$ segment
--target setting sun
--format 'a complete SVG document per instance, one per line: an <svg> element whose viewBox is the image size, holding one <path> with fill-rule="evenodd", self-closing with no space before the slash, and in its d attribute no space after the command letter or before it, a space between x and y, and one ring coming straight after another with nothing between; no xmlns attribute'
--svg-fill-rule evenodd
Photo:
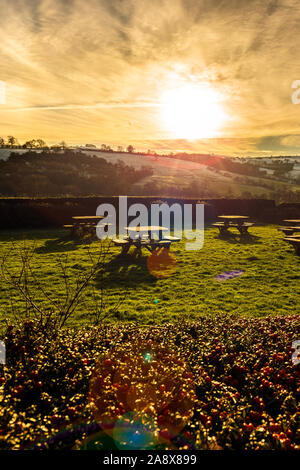
<svg viewBox="0 0 300 470"><path fill-rule="evenodd" d="M177 88L166 91L162 97L162 116L165 126L172 134L174 138L182 138L192 140L203 138L207 138L216 136L217 132L225 120L225 114L220 104L220 98L218 94L209 87L191 84L188 84Z"/></svg>

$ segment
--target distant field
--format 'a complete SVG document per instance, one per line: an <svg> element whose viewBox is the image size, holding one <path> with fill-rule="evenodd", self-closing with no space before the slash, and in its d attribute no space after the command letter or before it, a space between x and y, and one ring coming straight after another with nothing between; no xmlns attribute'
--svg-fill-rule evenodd
<svg viewBox="0 0 300 470"><path fill-rule="evenodd" d="M295 255L294 250L282 241L283 235L273 226L253 228L254 239L250 243L242 242L238 239L220 240L216 229L206 228L204 248L198 251L185 251L184 241L172 247L172 252L177 258L177 271L165 279L158 279L151 275L147 268L147 251L139 261L133 258L121 259L117 257L119 250L115 247L111 249L105 260L105 273L103 279L100 272L95 276L70 324L75 325L90 323L89 316L93 310L96 298L100 302L101 285L104 293L103 299L105 312L111 321L121 320L148 323L164 322L180 318L195 319L200 316L209 316L222 312L248 316L287 315L295 314L300 301L299 278L300 259ZM73 285L78 274L84 274L89 265L89 250L95 254L99 251L99 241L89 245L73 241L61 230L45 230L21 232L0 232L0 256L11 250L7 260L7 265L16 275L20 267L20 258L17 250L30 246L34 253L32 263L33 269L45 290L53 300L62 298L64 287L63 275L58 266L58 261L64 261L68 267L68 275ZM1 278L0 305L0 319L12 318L11 305L24 309L19 296L11 292ZM245 273L237 278L224 281L215 281L214 276L232 270L241 270ZM36 303L42 302L44 308L50 307L50 300L45 300L36 286L32 286Z"/></svg>
<svg viewBox="0 0 300 470"><path fill-rule="evenodd" d="M87 150L81 149L82 152L90 156L94 155L114 164L121 160L126 165L134 168L137 170L146 167L151 168L152 174L141 179L130 187L128 194L136 195L143 194L145 185L147 189L145 194L151 194L152 188L155 188L153 194L159 194L162 196L175 195L179 190L188 196L192 196L199 195L199 197L246 197L278 199L280 193L292 193L300 190L299 184L278 179L274 179L255 177L219 170L211 166L205 164L187 160L156 155L151 155L110 152L103 152L99 150ZM11 152L11 149L0 149L0 160L4 160L8 158ZM14 150L21 154L25 152L25 149ZM45 192L44 196L48 196Z"/></svg>
<svg viewBox="0 0 300 470"><path fill-rule="evenodd" d="M246 175L239 175L234 173L217 171L212 167L207 166L207 165L186 160L159 156L119 153L110 153L98 151L85 151L90 155L96 155L109 161L115 163L120 160L126 164L135 168L139 168L145 166L151 167L153 171L153 176L142 179L135 187L141 186L147 183L154 183L161 187L162 194L165 187L170 186L190 189L191 185L195 184L202 185L202 190L207 189L213 193L216 197L228 195L229 193L237 197L246 192L257 198L265 196L267 192L273 198L277 190L286 191L290 191L299 190L299 185L287 182L277 180L276 183L270 179L253 177L247 177L247 183L242 182Z"/></svg>

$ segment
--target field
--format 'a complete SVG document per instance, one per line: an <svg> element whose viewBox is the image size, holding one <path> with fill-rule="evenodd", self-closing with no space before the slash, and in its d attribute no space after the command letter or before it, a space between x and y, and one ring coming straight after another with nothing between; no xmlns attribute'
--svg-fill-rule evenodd
<svg viewBox="0 0 300 470"><path fill-rule="evenodd" d="M119 162L136 170L140 170L144 167L151 169L152 174L144 177L126 188L127 194L140 195L178 196L180 190L181 196L220 198L224 197L265 198L280 200L280 195L285 194L284 201L287 197L297 201L297 194L300 185L292 179L280 177L267 178L263 176L256 177L245 174L240 174L223 170L211 164L188 160L188 154L186 160L164 156L133 153L103 152L99 150L85 150L84 148L80 150L89 157L96 156L110 163L115 164ZM0 149L0 160L7 160L12 149ZM38 194L49 195L46 188L39 187ZM73 186L68 188L67 193L71 194L79 188ZM56 171L61 174L60 178L64 178L64 172L57 166ZM15 149L15 152L21 155L25 153L24 149ZM24 194L30 194L33 188L31 184ZM16 172L18 167L7 170ZM96 190L101 192L104 188L100 187Z"/></svg>
<svg viewBox="0 0 300 470"><path fill-rule="evenodd" d="M299 314L299 258L282 240L282 236L274 226L259 226L252 229L253 239L242 241L237 236L222 241L214 228L206 228L204 247L198 251L185 251L185 240L172 247L173 258L163 265L147 264L147 254L137 260L130 255L120 259L117 249L105 242L102 250L99 242L75 242L61 230L1 233L1 249L3 274L15 284L20 280L26 302L2 277L0 306L2 330L1 338L6 346L6 365L0 367L0 449L73 449L77 450L176 449L299 450L299 360L296 350L300 335ZM76 279L85 279L92 273L91 280L65 328L54 328L44 321L50 310L69 303L76 288ZM20 278L21 256L29 256L30 262ZM29 306L37 305L36 316L28 317ZM229 272L238 274L236 278L225 277ZM100 264L94 264L101 250ZM163 271L167 277L157 277Z"/></svg>
<svg viewBox="0 0 300 470"><path fill-rule="evenodd" d="M241 197L246 193L254 198L258 198L267 196L275 199L278 191L292 192L299 190L299 184L284 181L279 178L275 179L277 185L274 185L274 180L270 180L265 178L247 177L226 171L220 171L208 165L196 162L180 159L149 155L130 154L122 153L110 153L98 151L86 151L87 154L94 154L111 162L115 163L120 160L127 165L132 166L137 169L146 166L151 168L153 172L152 177L146 177L141 181L135 185L135 191L141 186L145 184L157 185L159 189L159 194L163 195L166 187L171 188L181 188L187 191L194 185L199 186L200 190L208 190L210 194L216 197L225 197L229 195L236 197Z"/></svg>
<svg viewBox="0 0 300 470"><path fill-rule="evenodd" d="M227 240L220 239L216 229L208 227L205 231L204 247L200 250L190 251L185 250L185 241L173 245L171 250L177 263L176 270L164 279L156 278L147 268L148 251L144 251L142 258L136 259L131 256L121 260L118 256L120 249L110 246L104 260L104 272L99 268L84 293L80 304L70 321L70 326L89 324L95 305L95 300L99 302L102 297L102 312L106 319L112 321L118 320L145 323L159 323L182 318L189 320L220 313L235 313L242 316L286 315L295 314L300 303L299 280L299 259L292 248L283 242L281 233L273 226L260 226L252 229L253 240L241 242L238 237ZM91 264L90 253L95 260L99 251L99 241L90 244L73 241L62 230L47 230L43 231L0 233L1 254L7 254L6 266L16 274L20 271L20 251L29 248L33 256L31 264L42 286L53 301L59 300L65 291L64 276L59 262L67 267L70 284L74 285L78 276L84 277ZM12 316L11 305L24 310L21 297L2 282L0 297L1 320ZM50 300L45 297L32 281L32 291L36 299L48 309L51 305ZM236 278L223 281L215 280L215 276L234 270L240 270L244 273Z"/></svg>

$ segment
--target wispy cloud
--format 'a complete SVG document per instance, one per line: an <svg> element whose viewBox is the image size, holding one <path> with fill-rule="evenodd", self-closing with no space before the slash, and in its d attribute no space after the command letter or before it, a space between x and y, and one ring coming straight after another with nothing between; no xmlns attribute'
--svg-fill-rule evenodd
<svg viewBox="0 0 300 470"><path fill-rule="evenodd" d="M6 105L0 105L0 134L16 133L20 139L36 135L52 140L63 138L73 142L88 140L121 143L152 143L159 148L159 142L171 141L169 133L163 126L160 114L160 97L164 91L185 82L201 83L205 81L222 94L227 115L231 118L222 129L224 141L209 141L212 147L244 151L275 151L267 137L276 136L278 152L282 147L283 138L287 148L295 149L294 141L286 137L300 134L300 107L291 103L291 83L300 77L300 63L297 58L300 42L300 4L297 0L198 0L30 0L0 0L0 79L6 82ZM187 144L207 149L207 142Z"/></svg>
<svg viewBox="0 0 300 470"><path fill-rule="evenodd" d="M138 108L159 107L162 105L159 103L140 102L120 103L117 102L113 103L97 103L88 105L72 104L53 105L49 106L40 105L29 107L18 107L7 109L6 112L13 112L45 110L84 110L103 109L107 109Z"/></svg>

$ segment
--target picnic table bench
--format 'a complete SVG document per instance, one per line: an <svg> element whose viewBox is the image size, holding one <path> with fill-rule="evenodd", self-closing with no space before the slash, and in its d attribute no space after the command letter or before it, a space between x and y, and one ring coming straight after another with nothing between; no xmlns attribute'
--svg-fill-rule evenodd
<svg viewBox="0 0 300 470"><path fill-rule="evenodd" d="M284 219L283 222L284 222L288 225L292 225L299 224L300 226L300 219Z"/></svg>
<svg viewBox="0 0 300 470"><path fill-rule="evenodd" d="M164 227L156 226L140 226L136 227L124 227L130 234L130 235L125 236L121 239L113 239L112 242L117 246L122 246L121 255L127 254L130 248L130 247L134 246L136 249L136 254L141 256L141 251L143 247L152 253L154 251L163 248L169 249L172 243L180 242L180 238L172 236L167 236L163 237L162 232L164 231L168 231L168 228ZM154 237L155 234L159 234L157 238Z"/></svg>
<svg viewBox="0 0 300 470"><path fill-rule="evenodd" d="M295 236L297 237L288 237L284 238L284 242L285 241L291 244L294 248L296 252L296 254L300 255L300 236Z"/></svg>
<svg viewBox="0 0 300 470"><path fill-rule="evenodd" d="M121 254L124 255L128 253L130 247L134 246L136 249L136 254L141 256L141 249L144 247L152 253L154 251L160 248L169 248L172 242L167 240L133 239L113 239L112 242L117 246L122 246Z"/></svg>
<svg viewBox="0 0 300 470"><path fill-rule="evenodd" d="M237 228L241 235L249 235L248 229L254 225L253 223L244 223L241 225L235 224L231 224L227 225L222 222L215 222L217 223L213 223L212 226L217 227L219 230L221 234L223 234L228 233L228 229L231 228Z"/></svg>
<svg viewBox="0 0 300 470"><path fill-rule="evenodd" d="M293 235L294 232L300 232L300 226L285 226L283 227L279 227L278 230L283 232L286 235Z"/></svg>

